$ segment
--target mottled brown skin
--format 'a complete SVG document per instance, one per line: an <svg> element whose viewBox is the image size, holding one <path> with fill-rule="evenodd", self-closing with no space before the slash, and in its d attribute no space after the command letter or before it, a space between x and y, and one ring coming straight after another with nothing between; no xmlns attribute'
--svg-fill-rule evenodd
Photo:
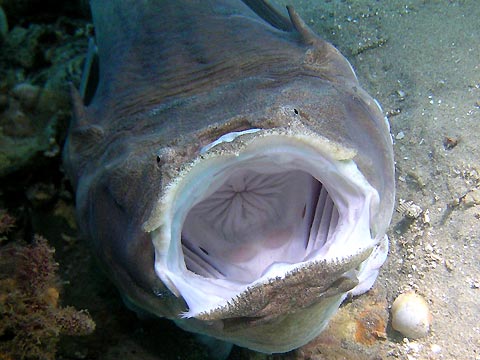
<svg viewBox="0 0 480 360"><path fill-rule="evenodd" d="M294 118L311 130L357 153L354 160L371 185L379 191L381 202L378 214L374 214L375 232L384 233L388 225L393 204L393 161L390 136L382 113L360 86L348 63L335 48L312 34L290 8L291 21L279 18L275 28L240 1L201 0L147 1L122 0L108 1L92 0L92 8L99 54L100 74L98 88L90 104L86 107L74 91L74 116L65 150L65 166L76 189L79 223L112 279L132 306L157 315L177 319L185 307L184 302L169 292L153 271L154 252L147 225L154 207L170 180L177 176L182 167L197 156L200 148L226 133L251 128L288 128ZM249 310L209 322L211 330L205 330L202 320L182 320L184 326L219 336L227 329L232 334L249 331ZM312 321L308 309L318 307L322 310L326 304L314 305L309 298L296 309L296 318L288 315L294 310L274 308L270 313L275 315L267 327L258 332L259 342L268 343L268 331L282 328L283 322ZM264 18L274 23L268 10L259 10ZM285 285L284 293L298 292L298 288ZM288 338L292 334L285 332L276 336ZM269 317L266 309L258 317ZM334 302L340 290L332 293Z"/></svg>

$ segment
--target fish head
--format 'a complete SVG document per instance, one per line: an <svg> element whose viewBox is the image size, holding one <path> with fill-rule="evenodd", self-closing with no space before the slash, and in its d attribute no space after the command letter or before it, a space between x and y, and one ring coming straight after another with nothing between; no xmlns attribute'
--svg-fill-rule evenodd
<svg viewBox="0 0 480 360"><path fill-rule="evenodd" d="M301 346L320 332L346 296L362 293L371 287L386 256L388 246L384 231L390 218L383 213L381 195L359 166L365 160L356 148L324 136L328 131L318 132L319 114L324 117L328 103L324 99L322 111L304 102L298 106L275 106L256 121L251 117L251 128L224 133L205 145L204 138L218 131L218 126L195 136L202 145L190 163L172 167L172 162L166 161L170 181L164 188L143 228L151 237L154 249L154 272L173 295L184 300L186 307L177 323L186 329L209 334L259 351L282 352ZM275 329L292 329L302 329L293 336L290 330L274 331L275 336L268 335ZM349 116L349 110L344 108L342 116ZM170 152L168 160L176 159Z"/></svg>
<svg viewBox="0 0 480 360"><path fill-rule="evenodd" d="M340 91L334 87L312 84L318 91L307 91L308 81L304 80L275 94L268 106L191 133L170 143L142 138L143 146L122 140L110 145L102 157L82 170L89 175L82 178L77 189L77 205L84 229L94 241L95 250L129 306L136 310L174 319L181 327L264 352L284 352L305 344L321 331L346 297L364 292L371 287L386 256L388 245L385 235L393 193L384 192L390 177L390 168L382 179L378 177L379 170L392 159L388 152L377 154L378 164L373 163L368 148L375 147L380 110L364 93ZM388 149L390 138L386 138L377 146ZM80 146L72 135L70 147ZM368 126L366 130L358 131L358 123ZM69 162L83 163L81 158ZM67 153L81 154L73 149Z"/></svg>

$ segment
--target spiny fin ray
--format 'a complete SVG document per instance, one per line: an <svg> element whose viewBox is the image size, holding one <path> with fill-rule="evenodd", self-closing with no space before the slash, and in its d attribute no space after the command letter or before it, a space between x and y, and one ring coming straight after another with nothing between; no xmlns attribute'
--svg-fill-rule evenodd
<svg viewBox="0 0 480 360"><path fill-rule="evenodd" d="M255 13L277 29L284 31L292 31L292 24L287 17L283 16L272 4L265 0L242 0L245 4L251 8Z"/></svg>

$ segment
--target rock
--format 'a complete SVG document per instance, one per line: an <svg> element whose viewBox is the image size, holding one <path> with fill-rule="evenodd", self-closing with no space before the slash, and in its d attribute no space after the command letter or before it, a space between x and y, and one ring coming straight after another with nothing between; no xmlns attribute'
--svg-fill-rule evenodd
<svg viewBox="0 0 480 360"><path fill-rule="evenodd" d="M21 105L29 109L34 109L38 102L39 96L41 92L41 87L37 86L27 83L20 83L15 86L11 91L14 97L20 101Z"/></svg>
<svg viewBox="0 0 480 360"><path fill-rule="evenodd" d="M403 335L411 339L416 339L424 337L427 335L430 329L432 318L428 305L424 298L413 292L402 293L397 297L392 306L392 327Z"/></svg>

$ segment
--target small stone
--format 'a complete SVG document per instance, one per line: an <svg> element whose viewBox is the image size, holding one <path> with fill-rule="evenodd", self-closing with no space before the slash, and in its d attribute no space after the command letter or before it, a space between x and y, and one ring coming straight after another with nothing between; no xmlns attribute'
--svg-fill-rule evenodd
<svg viewBox="0 0 480 360"><path fill-rule="evenodd" d="M411 339L416 339L424 337L427 335L430 329L432 318L427 302L419 295L412 291L401 294L397 297L392 306L392 327L403 335Z"/></svg>
<svg viewBox="0 0 480 360"><path fill-rule="evenodd" d="M406 210L405 214L408 218L415 219L419 217L423 210L419 206L415 204L411 204L411 205L407 211Z"/></svg>
<svg viewBox="0 0 480 360"><path fill-rule="evenodd" d="M465 205L465 206L470 207L477 205L480 205L480 191L478 188L474 188L474 189L470 191L463 197L463 201Z"/></svg>
<svg viewBox="0 0 480 360"><path fill-rule="evenodd" d="M424 248L425 251L428 252L428 253L433 252L433 248L430 244L426 244Z"/></svg>
<svg viewBox="0 0 480 360"><path fill-rule="evenodd" d="M407 346L408 350L414 353L419 353L421 349L421 345L419 343L415 342L410 342L410 341L406 343L406 348Z"/></svg>
<svg viewBox="0 0 480 360"><path fill-rule="evenodd" d="M12 90L13 95L19 100L22 105L29 109L33 109L38 102L41 91L40 87L27 83L20 83L15 86Z"/></svg>
<svg viewBox="0 0 480 360"><path fill-rule="evenodd" d="M445 266L448 271L451 272L454 270L454 265L450 260L446 259L445 262Z"/></svg>
<svg viewBox="0 0 480 360"><path fill-rule="evenodd" d="M428 224L430 224L430 220L429 211L428 209L423 212L423 223L427 225Z"/></svg>
<svg viewBox="0 0 480 360"><path fill-rule="evenodd" d="M400 140L404 138L405 136L404 132L402 131L401 131L394 137L398 140Z"/></svg>
<svg viewBox="0 0 480 360"><path fill-rule="evenodd" d="M444 148L447 150L450 150L457 146L459 141L457 138L446 136L443 141Z"/></svg>
<svg viewBox="0 0 480 360"><path fill-rule="evenodd" d="M430 350L435 354L439 354L441 352L442 348L437 344L433 344L430 346Z"/></svg>
<svg viewBox="0 0 480 360"><path fill-rule="evenodd" d="M416 219L422 214L423 210L420 206L416 205L413 201L406 201L402 200L404 201L400 201L398 208L397 206L397 211L401 213L408 218L412 219Z"/></svg>

